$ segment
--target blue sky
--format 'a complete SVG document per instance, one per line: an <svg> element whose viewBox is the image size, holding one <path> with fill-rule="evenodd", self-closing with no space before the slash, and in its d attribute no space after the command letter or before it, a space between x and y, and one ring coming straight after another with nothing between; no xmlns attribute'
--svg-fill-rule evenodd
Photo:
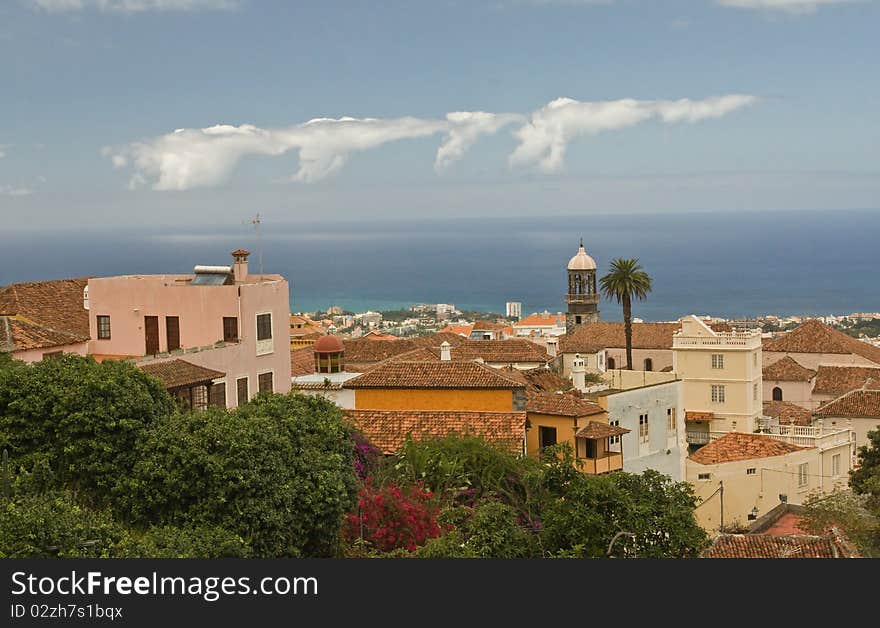
<svg viewBox="0 0 880 628"><path fill-rule="evenodd" d="M303 2L264 0L5 0L0 6L0 213L9 227L116 225L236 224L259 210L268 220L527 215L608 212L823 210L880 207L880 83L878 79L880 2L869 0L509 0L346 2Z"/></svg>

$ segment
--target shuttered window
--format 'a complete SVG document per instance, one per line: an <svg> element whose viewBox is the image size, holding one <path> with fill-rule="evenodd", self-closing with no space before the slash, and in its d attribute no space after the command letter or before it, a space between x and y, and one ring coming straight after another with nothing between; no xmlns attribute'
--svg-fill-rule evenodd
<svg viewBox="0 0 880 628"><path fill-rule="evenodd" d="M271 372L259 374L258 378L258 382L259 392L273 392L273 373Z"/></svg>
<svg viewBox="0 0 880 628"><path fill-rule="evenodd" d="M180 348L180 336L179 317L175 316L166 316L166 329L167 351L172 351Z"/></svg>
<svg viewBox="0 0 880 628"><path fill-rule="evenodd" d="M257 341L272 339L272 321L270 313L257 315Z"/></svg>
<svg viewBox="0 0 880 628"><path fill-rule="evenodd" d="M209 407L226 408L226 385L224 381L223 383L212 384L209 390Z"/></svg>
<svg viewBox="0 0 880 628"><path fill-rule="evenodd" d="M223 340L226 342L238 342L238 319L235 317L223 317Z"/></svg>
<svg viewBox="0 0 880 628"><path fill-rule="evenodd" d="M247 377L237 379L237 405L242 405L249 400L248 379Z"/></svg>

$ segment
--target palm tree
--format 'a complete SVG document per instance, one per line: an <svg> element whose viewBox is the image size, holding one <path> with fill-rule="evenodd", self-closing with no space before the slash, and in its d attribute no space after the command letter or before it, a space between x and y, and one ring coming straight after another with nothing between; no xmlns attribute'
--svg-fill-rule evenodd
<svg viewBox="0 0 880 628"><path fill-rule="evenodd" d="M625 259L617 258L611 261L609 273L600 278L600 290L607 299L614 299L622 305L623 311L626 348L627 370L632 370L632 319L631 302L633 297L643 301L652 288L651 278L642 268L638 258Z"/></svg>

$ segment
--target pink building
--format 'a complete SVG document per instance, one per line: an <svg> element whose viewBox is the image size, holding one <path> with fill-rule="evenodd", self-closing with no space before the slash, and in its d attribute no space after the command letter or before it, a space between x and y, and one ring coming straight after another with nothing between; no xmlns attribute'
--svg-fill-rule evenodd
<svg viewBox="0 0 880 628"><path fill-rule="evenodd" d="M76 320L80 344L69 344L67 352L88 353L98 359L132 359L155 374L179 372L181 367L190 368L193 381L204 380L186 390L187 402L200 408L208 404L234 407L261 391L290 392L289 323L289 285L281 275L248 273L248 251L236 250L232 266L196 266L190 275L134 275L74 280L83 282L75 304L70 289L65 292L63 306L30 306L34 312L62 308L66 314L56 314L57 319ZM43 358L32 350L26 354L15 350L14 356L33 361ZM41 282L44 292L51 293L59 282ZM156 369L159 363L176 361L176 369ZM205 373L214 375L205 381ZM83 326L86 342L83 348Z"/></svg>

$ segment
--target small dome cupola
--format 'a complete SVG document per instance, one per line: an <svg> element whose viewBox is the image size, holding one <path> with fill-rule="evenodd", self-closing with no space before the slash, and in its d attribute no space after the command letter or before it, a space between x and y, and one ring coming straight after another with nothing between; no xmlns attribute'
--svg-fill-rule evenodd
<svg viewBox="0 0 880 628"><path fill-rule="evenodd" d="M576 255L572 257L568 264L568 270L594 270L597 268L595 260L586 253L582 239L579 245L579 249Z"/></svg>
<svg viewBox="0 0 880 628"><path fill-rule="evenodd" d="M320 337L315 343L313 347L315 359L315 367L317 373L338 373L344 371L344 346L340 339L333 335L328 334Z"/></svg>

